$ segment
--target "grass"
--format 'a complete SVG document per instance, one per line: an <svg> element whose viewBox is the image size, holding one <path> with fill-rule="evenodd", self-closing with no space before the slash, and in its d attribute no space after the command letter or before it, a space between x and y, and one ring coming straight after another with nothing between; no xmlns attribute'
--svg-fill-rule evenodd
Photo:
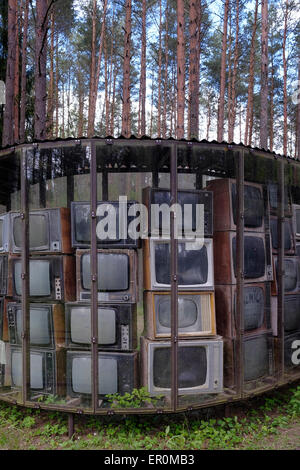
<svg viewBox="0 0 300 470"><path fill-rule="evenodd" d="M140 450L207 450L244 449L250 450L263 449L300 449L300 386L280 392L275 392L271 395L231 407L231 416L227 417L215 409L215 416L210 417L198 414L142 417L137 416L108 418L102 417L76 416L76 434L69 441L66 415L58 412L49 412L25 409L0 403L0 450Z"/></svg>

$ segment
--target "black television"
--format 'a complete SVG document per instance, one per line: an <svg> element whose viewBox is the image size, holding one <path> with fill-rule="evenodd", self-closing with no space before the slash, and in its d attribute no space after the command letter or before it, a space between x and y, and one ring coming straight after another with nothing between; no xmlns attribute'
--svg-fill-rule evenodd
<svg viewBox="0 0 300 470"><path fill-rule="evenodd" d="M128 232L131 222L135 219L136 215L131 213L134 209L135 201L128 201L127 204L116 201L104 201L97 203L97 224L104 223L109 213L115 222L116 233L114 238L109 237L109 233L106 233L108 229L106 225L103 226L103 231L105 231L105 238L97 238L97 244L98 248L138 248L140 245L140 238L135 239L130 237L130 232ZM89 248L91 245L91 225L90 202L71 202L71 223L72 245L75 248ZM96 232L98 237L98 232Z"/></svg>
<svg viewBox="0 0 300 470"><path fill-rule="evenodd" d="M6 255L0 255L0 295L5 297L8 293L8 256Z"/></svg>
<svg viewBox="0 0 300 470"><path fill-rule="evenodd" d="M182 227L179 227L184 235L188 236L200 230L201 222L197 220L197 205L202 205L204 212L204 233L200 236L211 237L213 234L213 196L212 192L204 190L179 190L177 193L177 204L181 207L182 221ZM170 217L168 212L165 220L163 216L163 212L159 211L155 214L151 212L151 208L154 204L162 207L170 207L171 203L171 196L170 189L154 188L147 187L143 189L143 202L147 208L148 212L148 228L149 232L152 236L161 235L170 236Z"/></svg>
<svg viewBox="0 0 300 470"><path fill-rule="evenodd" d="M285 254L295 254L295 245L293 233L293 228L292 219L290 218L285 220L284 227L284 248ZM278 253L279 248L278 237L278 219L274 216L270 218L270 224L272 244L273 253Z"/></svg>
<svg viewBox="0 0 300 470"><path fill-rule="evenodd" d="M136 250L124 250L102 249L97 251L98 275L97 283L98 293L98 301L112 303L117 302L136 303L138 296L138 267L137 254ZM91 255L90 250L77 250L76 255L77 298L78 301L90 301L91 297L91 287L92 283L91 276Z"/></svg>
<svg viewBox="0 0 300 470"><path fill-rule="evenodd" d="M65 354L64 350L51 350L36 348L32 348L30 351L30 391L37 396L44 395L54 395L63 396L65 391ZM13 346L10 349L10 360L11 382L12 388L21 388L23 383L22 348Z"/></svg>
<svg viewBox="0 0 300 470"><path fill-rule="evenodd" d="M279 201L279 187L277 183L268 183L267 188L268 188L269 202L270 210L271 214L278 215ZM292 213L291 194L289 189L286 185L284 188L284 212L286 217L288 217L292 216Z"/></svg>
<svg viewBox="0 0 300 470"><path fill-rule="evenodd" d="M300 330L289 334L285 334L284 341L284 364L287 369L298 367L296 368L300 369Z"/></svg>
<svg viewBox="0 0 300 470"><path fill-rule="evenodd" d="M68 255L50 255L46 256L37 256L29 260L29 295L32 301L38 302L65 301L74 301L76 292L75 277L75 257ZM22 262L20 258L11 256L9 260L10 291L9 295L15 300L19 300L22 294Z"/></svg>
<svg viewBox="0 0 300 470"><path fill-rule="evenodd" d="M10 217L8 213L4 214L0 214L0 253L7 253L9 252L9 248L10 228Z"/></svg>
<svg viewBox="0 0 300 470"><path fill-rule="evenodd" d="M270 318L270 290L268 284L264 285L254 285L244 287L244 332L250 332L254 330L258 330L262 328L267 329L271 329ZM235 318L235 322L237 322L236 305L237 298L236 297L236 291L235 293L235 301L234 305L235 307L234 312Z"/></svg>
<svg viewBox="0 0 300 470"><path fill-rule="evenodd" d="M273 346L271 337L267 334L259 334L261 335L245 336L243 343L244 371L244 378L245 382L257 380L264 377L273 375Z"/></svg>
<svg viewBox="0 0 300 470"><path fill-rule="evenodd" d="M285 296L284 301L284 327L286 333L290 332L300 330L300 294L296 295L291 295Z"/></svg>
<svg viewBox="0 0 300 470"><path fill-rule="evenodd" d="M266 258L266 249L264 239L259 237L251 236L244 236L244 267L245 279L258 279L263 278L265 274L267 261ZM237 278L236 267L236 236L232 240L233 263L234 269L234 274Z"/></svg>
<svg viewBox="0 0 300 470"><path fill-rule="evenodd" d="M98 395L103 398L107 395L118 393L122 395L126 393L132 393L133 389L138 387L137 374L137 370L138 352L129 353L105 352L98 352ZM67 352L67 393L68 397L76 397L87 398L91 397L92 384L91 383L91 371L92 363L91 352L76 350Z"/></svg>
<svg viewBox="0 0 300 470"><path fill-rule="evenodd" d="M284 259L284 289L285 295L289 295L294 294L300 292L300 259L296 256L289 256L291 257L286 256ZM275 269L276 273L276 277L274 277L274 281L272 284L272 294L277 296L278 290L278 279L279 275L278 270L278 260L277 256L274 256Z"/></svg>
<svg viewBox="0 0 300 470"><path fill-rule="evenodd" d="M46 209L33 210L29 214L29 248L30 252L39 253L59 253L68 254L72 253L71 241L70 216L70 210L67 208L50 208ZM22 249L22 219L20 213L11 212L10 215L10 246L11 253L20 253Z"/></svg>
<svg viewBox="0 0 300 470"><path fill-rule="evenodd" d="M35 347L51 349L64 346L64 336L65 332L64 315L64 306L61 304L30 304L30 343L31 347ZM22 307L20 303L7 303L7 311L9 334L9 341L11 345L22 346L22 328L23 324L22 311Z"/></svg>
<svg viewBox="0 0 300 470"><path fill-rule="evenodd" d="M98 346L99 350L110 350L131 351L136 348L136 337L137 319L136 304L98 304ZM66 327L66 347L69 349L77 348L78 349L91 348L91 305L87 303L65 303Z"/></svg>

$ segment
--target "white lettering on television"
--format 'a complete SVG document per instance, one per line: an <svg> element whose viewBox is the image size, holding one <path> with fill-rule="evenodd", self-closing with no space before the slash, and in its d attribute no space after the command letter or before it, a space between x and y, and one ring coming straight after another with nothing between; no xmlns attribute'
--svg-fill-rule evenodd
<svg viewBox="0 0 300 470"><path fill-rule="evenodd" d="M300 103L300 80L298 80L297 85L297 87L295 91L292 95L292 101L294 105L299 105Z"/></svg>
<svg viewBox="0 0 300 470"><path fill-rule="evenodd" d="M5 105L6 103L6 89L5 84L4 82L0 80L0 105Z"/></svg>
<svg viewBox="0 0 300 470"><path fill-rule="evenodd" d="M291 359L293 364L295 365L299 365L300 363L300 340L295 340L292 344L292 349L296 349L295 350L292 355L292 359Z"/></svg>

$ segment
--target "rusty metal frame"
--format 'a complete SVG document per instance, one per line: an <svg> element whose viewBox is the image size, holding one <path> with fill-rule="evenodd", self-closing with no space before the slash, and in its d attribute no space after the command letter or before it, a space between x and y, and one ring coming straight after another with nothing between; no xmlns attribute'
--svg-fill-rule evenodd
<svg viewBox="0 0 300 470"><path fill-rule="evenodd" d="M280 383L284 378L284 293L285 285L284 287L285 264L284 238L285 228L285 193L284 189L285 171L284 172L285 166L283 161L278 162L278 215L278 243L279 247L277 260L278 258L278 308L277 312L278 316L278 347L279 351L278 358L278 375L277 379ZM273 275L276 276L276 269Z"/></svg>

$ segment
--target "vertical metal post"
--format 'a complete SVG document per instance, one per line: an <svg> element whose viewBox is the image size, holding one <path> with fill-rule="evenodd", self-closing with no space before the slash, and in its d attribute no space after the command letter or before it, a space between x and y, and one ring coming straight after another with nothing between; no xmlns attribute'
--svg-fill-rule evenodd
<svg viewBox="0 0 300 470"><path fill-rule="evenodd" d="M278 199L279 197L278 206L278 251L277 264L278 276L277 280L278 284L278 319L277 317L278 325L278 375L279 382L284 376L284 277L285 273L284 250L284 234L285 214L284 209L285 205L284 190L284 162L280 160L278 170ZM276 276L276 270L275 268L274 276Z"/></svg>
<svg viewBox="0 0 300 470"><path fill-rule="evenodd" d="M72 175L68 175L67 178L67 207L70 208L71 208L71 202L74 201L74 176Z"/></svg>
<svg viewBox="0 0 300 470"><path fill-rule="evenodd" d="M171 405L173 410L176 411L178 402L178 289L177 268L178 246L177 234L175 233L176 223L175 225L176 217L176 212L171 211L171 222L170 226L171 228L170 233L171 237L171 362L172 366L171 369L172 373L171 388ZM171 193L171 206L177 203L177 145L173 144L171 147L171 163L170 167L171 171L170 179L171 183L170 187Z"/></svg>
<svg viewBox="0 0 300 470"><path fill-rule="evenodd" d="M72 439L72 438L74 434L74 415L73 413L69 413L68 416L68 436L69 440Z"/></svg>
<svg viewBox="0 0 300 470"><path fill-rule="evenodd" d="M108 184L108 173L106 169L104 169L102 175L102 200L104 201L108 201L109 197Z"/></svg>
<svg viewBox="0 0 300 470"><path fill-rule="evenodd" d="M92 141L90 145L91 155L90 177L91 187L91 250L90 254L91 264L91 324L92 372L92 397L93 408L94 413L98 407L98 261L97 250L96 227L97 197L97 174L96 151L96 144Z"/></svg>
<svg viewBox="0 0 300 470"><path fill-rule="evenodd" d="M237 281L236 294L236 327L237 331L236 338L236 377L237 395L243 395L244 371L243 342L244 330L244 152L243 150L238 153L237 168L237 213L238 215L237 219L236 246L236 270L237 276L236 283Z"/></svg>
<svg viewBox="0 0 300 470"><path fill-rule="evenodd" d="M23 402L24 404L27 400L30 388L30 353L29 340L30 336L29 295L29 222L28 195L27 166L27 150L23 148L21 155L21 208L22 230L22 252L21 256L22 274L22 293L21 297L22 313L22 392Z"/></svg>

